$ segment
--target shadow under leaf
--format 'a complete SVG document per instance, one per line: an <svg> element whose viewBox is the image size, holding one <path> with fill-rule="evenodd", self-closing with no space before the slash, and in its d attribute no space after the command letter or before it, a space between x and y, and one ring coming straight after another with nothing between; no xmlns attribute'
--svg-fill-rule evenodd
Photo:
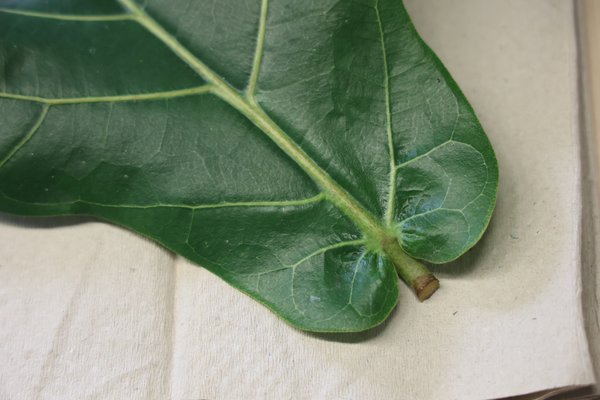
<svg viewBox="0 0 600 400"><path fill-rule="evenodd" d="M83 216L23 216L11 214L0 213L0 224L8 225L27 228L50 229L77 225L99 221L95 218Z"/></svg>

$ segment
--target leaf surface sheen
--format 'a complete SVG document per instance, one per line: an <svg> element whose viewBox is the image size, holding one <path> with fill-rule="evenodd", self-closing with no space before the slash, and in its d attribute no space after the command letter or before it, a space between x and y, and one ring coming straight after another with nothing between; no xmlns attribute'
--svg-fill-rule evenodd
<svg viewBox="0 0 600 400"><path fill-rule="evenodd" d="M419 38L400 0L370 0L303 2L287 0L223 0L206 5L190 0L106 1L4 1L0 10L0 77L0 211L29 215L89 214L132 229L199 264L261 302L297 328L314 331L362 331L383 322L398 302L398 279L392 261L381 247L382 234L395 236L404 252L415 258L440 264L457 258L475 244L485 231L495 204L498 170L493 150L469 104L437 58Z"/></svg>

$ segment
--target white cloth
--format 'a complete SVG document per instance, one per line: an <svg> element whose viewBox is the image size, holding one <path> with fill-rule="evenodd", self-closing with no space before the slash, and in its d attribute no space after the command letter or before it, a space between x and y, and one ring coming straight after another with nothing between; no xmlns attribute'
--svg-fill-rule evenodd
<svg viewBox="0 0 600 400"><path fill-rule="evenodd" d="M493 222L482 243L452 266L435 268L443 287L427 302L420 304L404 286L398 308L384 326L362 335L336 336L311 335L294 330L257 303L232 288L218 278L134 234L108 224L79 219L31 219L3 216L0 220L0 399L408 399L485 399L526 393L559 386L593 383L593 373L583 326L580 299L580 179L576 47L572 2L559 0L411 0L406 3L420 32L446 64L473 105L497 150L501 174L499 200Z"/></svg>

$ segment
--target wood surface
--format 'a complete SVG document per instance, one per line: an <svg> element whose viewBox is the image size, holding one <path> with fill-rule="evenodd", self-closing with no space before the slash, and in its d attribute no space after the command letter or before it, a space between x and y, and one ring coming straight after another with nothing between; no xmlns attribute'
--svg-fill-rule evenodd
<svg viewBox="0 0 600 400"><path fill-rule="evenodd" d="M587 62L587 69L588 73L586 85L589 92L592 106L590 109L593 114L593 121L595 129L597 135L599 135L600 129L598 129L600 121L600 0L584 0L583 3L584 33L586 37L584 38L584 62ZM600 146L600 138L596 141ZM595 153L600 155L600 150Z"/></svg>

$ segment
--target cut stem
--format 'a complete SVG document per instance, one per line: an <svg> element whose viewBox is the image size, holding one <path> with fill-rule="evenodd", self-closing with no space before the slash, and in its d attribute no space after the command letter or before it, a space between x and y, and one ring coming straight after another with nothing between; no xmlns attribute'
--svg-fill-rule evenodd
<svg viewBox="0 0 600 400"><path fill-rule="evenodd" d="M428 299L439 287L439 281L422 263L414 259L405 253L401 248L396 238L390 237L384 241L383 249L393 262L397 272L401 279L412 288L420 301Z"/></svg>

